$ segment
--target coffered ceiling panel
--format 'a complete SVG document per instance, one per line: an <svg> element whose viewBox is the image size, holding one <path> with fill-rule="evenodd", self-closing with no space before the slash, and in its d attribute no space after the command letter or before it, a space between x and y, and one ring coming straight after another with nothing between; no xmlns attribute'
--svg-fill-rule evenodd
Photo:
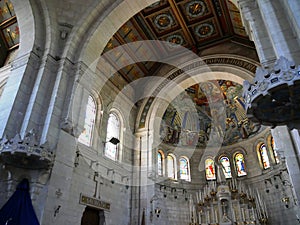
<svg viewBox="0 0 300 225"><path fill-rule="evenodd" d="M208 47L232 40L236 43L240 42L244 46L248 46L253 48L253 44L249 39L244 29L238 8L229 0L161 0L147 7L137 14L124 24L108 43L103 53L104 53L118 46L138 41L149 40L160 40L169 42L169 45L161 46L144 46L140 49L135 45L134 47L124 46L125 53L116 52L107 58L115 67L118 63L137 62L133 65L127 66L117 72L128 82L151 74L159 67L159 63L143 61L145 62L139 62L142 57L144 59L150 58L154 54L158 54L155 58L161 58L177 54L180 48L176 48L176 46L182 46L197 53ZM159 48L159 54L155 51Z"/></svg>

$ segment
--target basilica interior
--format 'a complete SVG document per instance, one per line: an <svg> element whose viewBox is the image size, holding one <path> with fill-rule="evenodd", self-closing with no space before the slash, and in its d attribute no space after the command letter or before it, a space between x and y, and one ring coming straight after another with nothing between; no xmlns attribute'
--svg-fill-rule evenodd
<svg viewBox="0 0 300 225"><path fill-rule="evenodd" d="M300 43L300 2L295 0L117 0L62 0L1 0L0 5L0 218L0 225L70 225L237 225L252 224L269 225L291 225L300 224Z"/></svg>

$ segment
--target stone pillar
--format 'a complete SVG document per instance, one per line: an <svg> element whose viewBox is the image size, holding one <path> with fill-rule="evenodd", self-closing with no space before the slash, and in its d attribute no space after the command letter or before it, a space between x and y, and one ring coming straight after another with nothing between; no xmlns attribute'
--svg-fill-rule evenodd
<svg viewBox="0 0 300 225"><path fill-rule="evenodd" d="M250 38L255 44L258 55L261 63L264 67L268 66L276 60L276 56L274 50L267 32L267 30L257 4L255 0L240 0L239 5L241 12L242 17L247 31Z"/></svg>
<svg viewBox="0 0 300 225"><path fill-rule="evenodd" d="M291 10L291 6L286 1L280 0L266 0L262 1L258 0L240 0L239 4L244 19L249 22L249 25L253 40L255 43L262 65L266 68L272 69L274 60L282 56L294 61L298 65L300 61L300 53L299 36L297 36L299 19L294 13L298 12L299 4L294 2L295 7ZM300 187L299 170L300 166L299 161L299 144L296 143L300 140L298 132L290 132L286 126L282 126L272 129L272 134L279 151L282 151L284 155L292 184L296 193L295 194L299 202L300 192ZM294 21L290 19L294 17Z"/></svg>
<svg viewBox="0 0 300 225"><path fill-rule="evenodd" d="M299 205L300 201L300 168L299 153L296 149L287 126L277 126L276 128L272 129L271 128L272 135L274 138L275 143L277 150L280 154L281 160L286 161L286 164L295 193L297 200L297 205Z"/></svg>
<svg viewBox="0 0 300 225"><path fill-rule="evenodd" d="M297 36L298 41L300 44L300 16L299 18L300 12L300 5L298 0L281 0L282 4L284 5L286 9L287 15L288 16L291 23L291 25L294 31L296 36Z"/></svg>
<svg viewBox="0 0 300 225"><path fill-rule="evenodd" d="M0 129L0 137L6 135L10 138L14 137L16 133L20 133L20 130L25 117L26 112L29 101L36 78L37 71L39 66L40 62L39 56L34 53L35 52L31 52L15 59L12 63L12 67L6 84L1 97L0 102L0 118L1 122Z"/></svg>
<svg viewBox="0 0 300 225"><path fill-rule="evenodd" d="M149 131L146 129L139 129L135 134L136 138L134 152L134 160L132 188L133 188L132 205L132 213L131 224L136 225L140 225L142 217L143 209L145 209L145 218L150 224L149 217L151 209L150 205L150 201L154 194L154 187L153 182L149 183L149 177L148 179L149 171L147 167L152 168L148 165L153 161L148 158L152 156L152 151L148 150L151 148L150 144L149 135Z"/></svg>
<svg viewBox="0 0 300 225"><path fill-rule="evenodd" d="M297 36L295 34L295 30L292 25L287 11L284 3L280 0L266 0L262 1L257 1L258 6L262 16L264 23L267 28L268 34L274 49L277 58L283 56L298 63L300 62L300 47Z"/></svg>

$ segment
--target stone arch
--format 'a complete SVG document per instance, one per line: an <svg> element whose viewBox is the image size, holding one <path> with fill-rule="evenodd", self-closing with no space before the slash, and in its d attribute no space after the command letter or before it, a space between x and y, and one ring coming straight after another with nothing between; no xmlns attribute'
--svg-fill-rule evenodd
<svg viewBox="0 0 300 225"><path fill-rule="evenodd" d="M46 13L47 11L45 6L43 2L36 1L32 0L25 0L21 1L15 0L10 0L14 6L15 13L17 18L20 31L20 46L18 52L18 56L21 56L27 54L32 51L33 51L40 56L42 56L44 50L50 46L50 42L49 38L50 28L48 15L42 14L40 12ZM41 7L44 10L40 10Z"/></svg>
<svg viewBox="0 0 300 225"><path fill-rule="evenodd" d="M142 1L128 0L129 1L120 0L112 2L108 0L99 2L91 7L91 11L86 14L81 21L82 26L81 26L74 32L72 32L72 37L70 38L68 43L69 47L64 53L64 57L68 57L73 60L83 61L85 64L89 66L96 62L101 53L111 37L115 34L122 25L137 13L146 7L157 1L157 0ZM77 58L73 58L77 55L81 55Z"/></svg>
<svg viewBox="0 0 300 225"><path fill-rule="evenodd" d="M174 89L174 86L171 85L166 87L166 89L162 89L161 93L168 93L172 98L166 100L158 98L151 101L154 101L148 107L149 109L146 117L145 118L145 127L150 128L155 128L156 118L162 118L163 114L165 111L170 101L174 99L180 93L176 93L176 91L180 90L184 91L188 87L198 82L210 80L215 79L227 79L233 81L237 83L242 84L244 80L252 78L254 74L249 71L245 71L244 69L228 65L223 65L213 64L208 66L211 71L204 71L204 73L200 73L194 76L189 77L184 75L184 74L174 79L174 83L179 87ZM142 114L144 113L143 108L147 107L147 102L146 100L141 107L142 110L140 110L137 119L137 128L141 128L139 123L142 118ZM166 77L171 74L175 71L171 71ZM159 97L163 96L160 93Z"/></svg>

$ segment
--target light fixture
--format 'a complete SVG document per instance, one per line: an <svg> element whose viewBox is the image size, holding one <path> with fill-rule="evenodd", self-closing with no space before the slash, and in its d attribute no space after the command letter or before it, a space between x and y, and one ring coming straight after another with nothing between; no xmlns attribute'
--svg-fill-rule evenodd
<svg viewBox="0 0 300 225"><path fill-rule="evenodd" d="M113 137L108 141L104 142L104 144L109 142L115 145L116 145L121 141L117 138Z"/></svg>
<svg viewBox="0 0 300 225"><path fill-rule="evenodd" d="M171 191L171 193L174 193L174 198L177 199L178 195L177 197L177 192L176 188L172 188Z"/></svg>
<svg viewBox="0 0 300 225"><path fill-rule="evenodd" d="M60 188L58 188L55 193L56 197L59 198L61 197L62 193Z"/></svg>
<svg viewBox="0 0 300 225"><path fill-rule="evenodd" d="M284 197L280 200L282 200L282 202L284 202L286 208L289 208L289 204L290 200L289 197Z"/></svg>
<svg viewBox="0 0 300 225"><path fill-rule="evenodd" d="M115 183L114 176L115 172L114 169L112 169L108 168L107 171L107 177L111 171L111 183L114 184Z"/></svg>
<svg viewBox="0 0 300 225"><path fill-rule="evenodd" d="M291 129L300 129L300 123L300 65L296 66L295 63L281 56L276 62L272 70L268 70L263 68L257 68L255 77L252 83L246 80L243 85L244 90L243 95L245 102L245 107L248 118L254 122L264 125L273 127L281 125L286 125Z"/></svg>
<svg viewBox="0 0 300 225"><path fill-rule="evenodd" d="M58 205L54 212L54 217L56 217L59 212L59 211L61 207L61 205Z"/></svg>
<svg viewBox="0 0 300 225"><path fill-rule="evenodd" d="M158 218L159 218L161 211L161 209L157 207L156 207L154 211L154 212L157 217Z"/></svg>
<svg viewBox="0 0 300 225"><path fill-rule="evenodd" d="M74 162L74 166L77 167L79 164L79 157L82 156L79 150L78 151L77 149L75 158Z"/></svg>
<svg viewBox="0 0 300 225"><path fill-rule="evenodd" d="M154 201L158 200L160 199L156 196L158 195L155 195L151 198L150 203L151 210L150 213L150 220L152 223L154 213L157 217L159 217L161 210L157 205L154 209Z"/></svg>
<svg viewBox="0 0 300 225"><path fill-rule="evenodd" d="M128 189L129 189L129 177L127 176L122 176L122 182L125 178L126 179L125 182L125 188Z"/></svg>

